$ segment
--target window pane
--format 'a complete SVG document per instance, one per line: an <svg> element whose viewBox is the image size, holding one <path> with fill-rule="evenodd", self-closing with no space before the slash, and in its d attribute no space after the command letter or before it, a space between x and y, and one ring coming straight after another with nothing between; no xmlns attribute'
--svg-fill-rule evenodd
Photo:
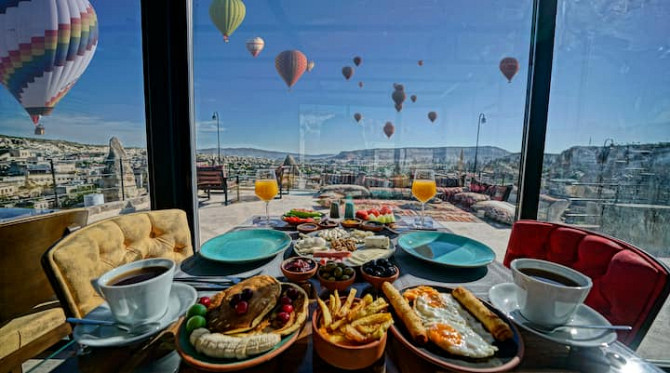
<svg viewBox="0 0 670 373"><path fill-rule="evenodd" d="M88 206L90 222L124 212L150 208L148 196L140 14L139 1L73 1L67 0L52 10L46 2L36 1L11 2L0 6L0 79L4 87L0 93L0 207L0 221L52 210ZM69 9L72 26L54 21L68 9L58 8L67 3Z"/></svg>
<svg viewBox="0 0 670 373"><path fill-rule="evenodd" d="M220 134L221 164L230 181L239 177L239 189L230 189L227 199L233 203L223 206L224 194L213 187L210 198L201 190L200 226L202 243L253 217L265 214L264 203L254 196L255 171L270 167L282 171L282 198L270 201L270 213L276 217L294 208L309 208L329 212L330 202L352 196L357 210L392 207L396 218L412 225L420 212L420 205L410 192L414 170L427 167L435 171L439 197L426 205L426 214L452 231L480 240L494 248L502 261L514 214L524 112L532 1L426 1L349 1L327 2L299 1L245 1L246 15L237 28L218 30L210 16L212 1L194 1L194 52L198 158L200 166L218 164L217 130ZM515 57L520 69L515 77L515 60L504 61L512 81L502 75L499 64L504 57ZM215 11L215 21L225 23L226 12ZM313 62L313 70L302 72ZM263 49L254 57L262 41Z"/></svg>
<svg viewBox="0 0 670 373"><path fill-rule="evenodd" d="M540 215L543 220L561 222L604 233L631 243L664 260L670 257L670 235L667 230L670 208L668 157L670 134L670 45L668 41L670 3L663 1L640 2L636 1L559 1L553 70ZM649 358L669 358L665 343L647 343L657 337L658 330L654 327L638 352Z"/></svg>

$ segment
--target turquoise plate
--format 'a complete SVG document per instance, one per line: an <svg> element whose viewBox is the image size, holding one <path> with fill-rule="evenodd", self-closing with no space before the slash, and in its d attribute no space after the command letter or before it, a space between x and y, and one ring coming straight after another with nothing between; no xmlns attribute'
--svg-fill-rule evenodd
<svg viewBox="0 0 670 373"><path fill-rule="evenodd" d="M209 240L201 246L200 253L203 257L210 260L228 263L245 263L270 258L285 250L290 246L291 240L290 236L282 232L270 229L252 229L229 232Z"/></svg>
<svg viewBox="0 0 670 373"><path fill-rule="evenodd" d="M419 259L440 265L453 267L472 268L484 266L492 262L495 258L495 253L487 246L477 241L458 235L441 232L428 231L426 232L412 232L401 235L398 239L398 245L407 253Z"/></svg>

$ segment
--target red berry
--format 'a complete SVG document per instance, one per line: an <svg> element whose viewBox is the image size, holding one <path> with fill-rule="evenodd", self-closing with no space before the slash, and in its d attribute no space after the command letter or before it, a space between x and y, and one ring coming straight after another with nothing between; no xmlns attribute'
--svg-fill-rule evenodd
<svg viewBox="0 0 670 373"><path fill-rule="evenodd" d="M297 298L299 294L297 290L294 288L289 288L286 292L286 296L287 296L292 299L296 299Z"/></svg>
<svg viewBox="0 0 670 373"><path fill-rule="evenodd" d="M199 299L199 303L205 306L205 307L209 307L211 303L211 301L210 297L204 296Z"/></svg>
<svg viewBox="0 0 670 373"><path fill-rule="evenodd" d="M285 324L286 323L290 320L290 314L285 312L280 312L279 314L278 312L277 318L279 321Z"/></svg>
<svg viewBox="0 0 670 373"><path fill-rule="evenodd" d="M283 305L292 304L292 299L286 296L282 296L284 297L281 297L280 302Z"/></svg>
<svg viewBox="0 0 670 373"><path fill-rule="evenodd" d="M282 306L281 310L284 312L289 313L289 314L293 312L294 308L293 306L289 304L286 304Z"/></svg>
<svg viewBox="0 0 670 373"><path fill-rule="evenodd" d="M247 313L248 309L248 302L244 301L239 301L235 306L235 310L237 315L243 315Z"/></svg>

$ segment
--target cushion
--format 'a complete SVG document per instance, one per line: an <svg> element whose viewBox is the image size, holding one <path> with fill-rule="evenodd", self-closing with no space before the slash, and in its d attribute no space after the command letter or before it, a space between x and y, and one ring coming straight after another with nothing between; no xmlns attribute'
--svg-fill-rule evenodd
<svg viewBox="0 0 670 373"><path fill-rule="evenodd" d="M453 197L454 202L462 205L469 208L477 202L486 201L490 199L488 195L472 192L461 192L463 193L458 193Z"/></svg>
<svg viewBox="0 0 670 373"><path fill-rule="evenodd" d="M55 328L65 323L65 315L62 308L58 307L53 307L19 317L13 319L0 327L0 359L16 351L31 342L46 334Z"/></svg>
<svg viewBox="0 0 670 373"><path fill-rule="evenodd" d="M506 202L498 201L480 201L471 206L473 210L478 212L483 211L486 217L498 222L505 224L511 225L514 223L515 211L515 206Z"/></svg>
<svg viewBox="0 0 670 373"><path fill-rule="evenodd" d="M104 273L123 264L142 259L159 257L172 259L178 263L193 254L190 232L185 213L180 210L160 210L119 216L92 224L69 235L55 245L47 254L49 265L54 272L57 284L63 291L69 308L75 317L82 317L101 304L103 300L94 290L90 282Z"/></svg>
<svg viewBox="0 0 670 373"><path fill-rule="evenodd" d="M353 198L369 198L370 194L367 188L362 186L349 184L341 184L337 185L329 185L321 187L319 194L330 192L341 194L345 196L350 196Z"/></svg>

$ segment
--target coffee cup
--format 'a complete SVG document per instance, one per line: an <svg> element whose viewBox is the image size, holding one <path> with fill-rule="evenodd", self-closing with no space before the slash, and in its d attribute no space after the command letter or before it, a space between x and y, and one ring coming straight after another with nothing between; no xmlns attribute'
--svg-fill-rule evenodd
<svg viewBox="0 0 670 373"><path fill-rule="evenodd" d="M520 289L518 296L519 312L530 322L547 327L554 327L566 324L586 298L592 286L592 280L587 276L573 269L554 263L542 260L524 258L512 260L511 266L514 282Z"/></svg>
<svg viewBox="0 0 670 373"><path fill-rule="evenodd" d="M154 322L160 319L167 311L170 292L176 265L171 259L153 258L128 263L107 272L92 282L94 289L106 300L113 315L117 322L124 324L133 325Z"/></svg>

